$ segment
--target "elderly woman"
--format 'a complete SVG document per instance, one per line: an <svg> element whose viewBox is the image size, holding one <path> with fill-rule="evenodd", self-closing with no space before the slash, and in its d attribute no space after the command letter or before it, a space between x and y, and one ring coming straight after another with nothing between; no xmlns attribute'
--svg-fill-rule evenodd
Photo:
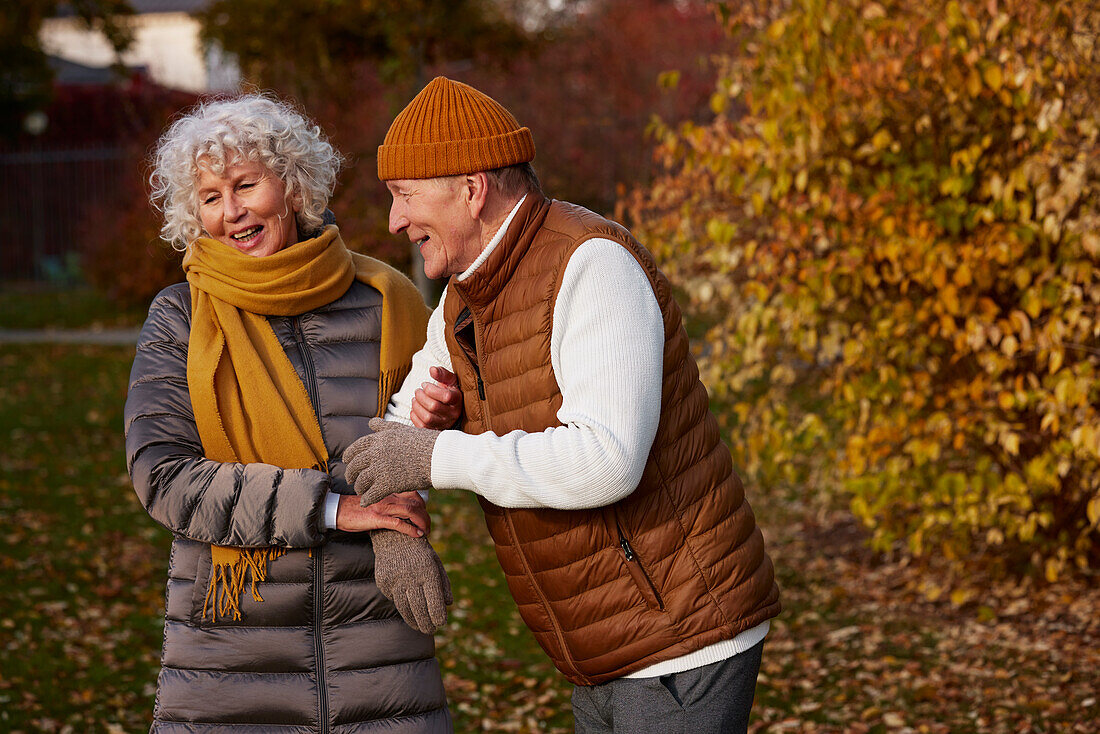
<svg viewBox="0 0 1100 734"><path fill-rule="evenodd" d="M451 591L438 558L425 538L430 522L422 499L414 492L364 508L345 481L341 454L385 407L425 335L426 305L409 280L383 263L347 251L336 226L322 224L341 159L317 127L287 105L258 94L201 104L170 126L157 145L152 179L154 204L164 213L162 236L184 252L185 283L169 287L155 298L139 339L125 411L127 463L137 494L152 517L174 534L168 579L164 639L153 732L450 732L451 724L431 634L444 620Z"/></svg>

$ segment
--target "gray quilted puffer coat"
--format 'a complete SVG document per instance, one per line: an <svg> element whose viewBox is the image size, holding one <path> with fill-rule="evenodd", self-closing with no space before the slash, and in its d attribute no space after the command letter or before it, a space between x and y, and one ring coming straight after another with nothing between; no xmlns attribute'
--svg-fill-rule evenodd
<svg viewBox="0 0 1100 734"><path fill-rule="evenodd" d="M140 336L125 409L127 463L137 493L151 517L174 533L167 588L165 630L152 733L292 734L433 734L452 730L432 637L409 628L374 583L374 557L368 534L324 530L323 509L326 492L353 493L343 478L342 451L368 430L367 422L376 413L381 294L356 281L346 294L329 305L297 317L268 319L301 378L317 413L331 461L331 475L311 469L284 470L272 465L219 463L204 458L187 387L186 366L191 309L188 285L178 283L156 296ZM247 585L240 599L241 621L202 619L211 570L210 544L296 548L268 565L268 578L258 586L263 602L255 603Z"/></svg>

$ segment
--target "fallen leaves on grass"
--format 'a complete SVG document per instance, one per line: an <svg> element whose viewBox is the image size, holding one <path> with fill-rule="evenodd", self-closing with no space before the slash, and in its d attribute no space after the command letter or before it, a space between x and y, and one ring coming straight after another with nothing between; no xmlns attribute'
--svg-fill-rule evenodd
<svg viewBox="0 0 1100 734"><path fill-rule="evenodd" d="M848 514L838 512L819 517L789 515L765 526L771 553L779 571L785 612L775 622L766 644L752 731L837 732L1089 732L1100 732L1100 589L1080 578L1050 586L1028 581L973 579L976 593L956 604L947 596L928 599L931 570L885 560L868 551L863 534Z"/></svg>

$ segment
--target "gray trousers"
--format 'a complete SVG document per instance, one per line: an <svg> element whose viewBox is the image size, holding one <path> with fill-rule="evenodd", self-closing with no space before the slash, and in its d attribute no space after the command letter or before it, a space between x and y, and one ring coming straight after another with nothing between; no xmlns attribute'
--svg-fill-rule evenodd
<svg viewBox="0 0 1100 734"><path fill-rule="evenodd" d="M620 678L596 686L575 686L572 697L576 734L734 734L747 731L764 642L723 661L679 673L649 678Z"/></svg>

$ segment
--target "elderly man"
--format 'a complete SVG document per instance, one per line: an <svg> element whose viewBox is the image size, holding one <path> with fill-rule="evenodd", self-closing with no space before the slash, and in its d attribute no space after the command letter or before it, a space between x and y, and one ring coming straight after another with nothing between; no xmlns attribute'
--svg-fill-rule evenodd
<svg viewBox="0 0 1100 734"><path fill-rule="evenodd" d="M530 164L535 152L531 131L493 99L466 85L439 76L425 87L395 119L378 153L378 173L393 195L389 229L419 244L428 277L449 279L408 378L370 434L348 448L348 478L365 504L395 492L428 488L476 492L513 597L522 617L559 670L574 684L573 705L577 732L730 732L746 730L765 636L780 605L771 561L701 384L676 301L650 253L621 226L576 205L547 199ZM414 427L418 415L448 411L448 386L456 375L463 413L454 431Z"/></svg>

